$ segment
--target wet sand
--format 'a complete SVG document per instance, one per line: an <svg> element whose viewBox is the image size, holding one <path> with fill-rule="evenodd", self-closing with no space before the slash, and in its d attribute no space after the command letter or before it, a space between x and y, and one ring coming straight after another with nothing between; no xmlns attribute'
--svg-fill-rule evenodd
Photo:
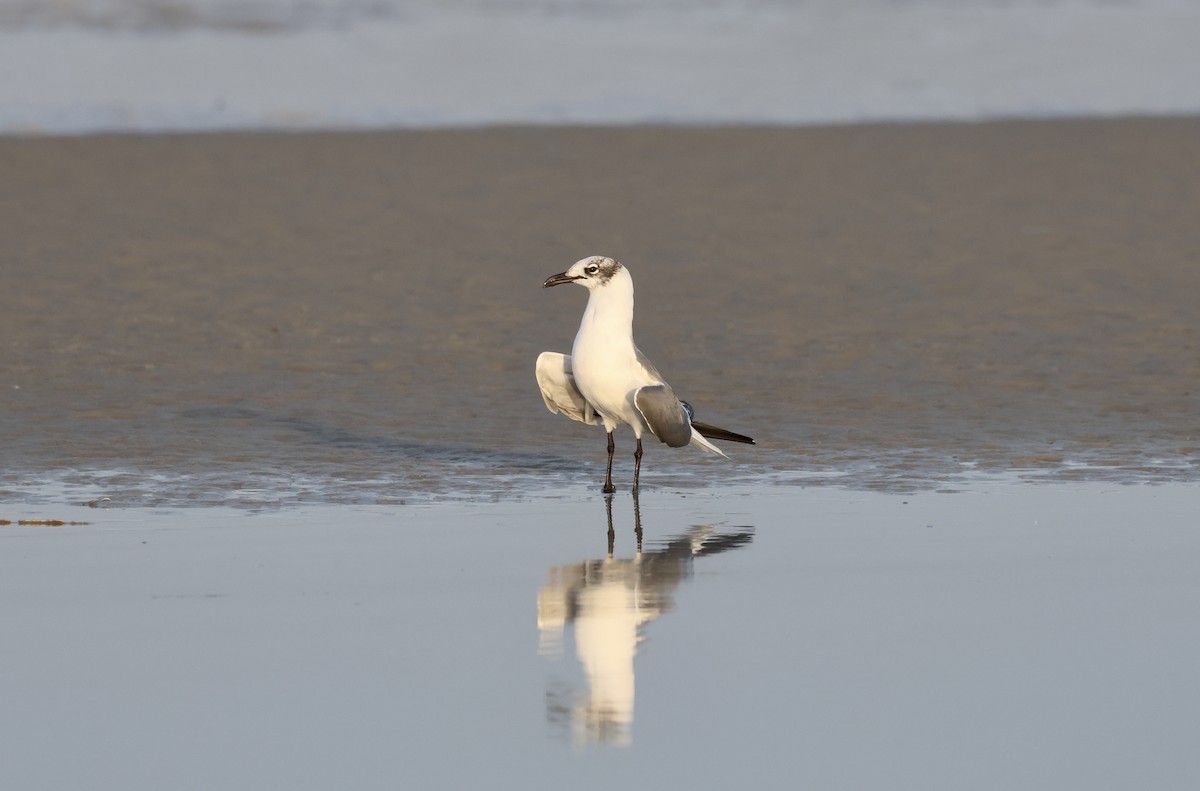
<svg viewBox="0 0 1200 791"><path fill-rule="evenodd" d="M1032 477L1168 481L1200 479L1200 327L1199 118L757 129L488 129L468 131L0 139L0 199L4 378L0 391L0 486L9 498L53 498L64 485L129 504L336 502L397 502L430 496L495 496L594 481L602 471L603 435L545 411L531 375L537 352L569 349L585 299L582 289L541 290L541 281L587 253L611 254L629 265L638 288L638 343L703 419L758 437L759 449L732 448L734 465L658 446L649 449L642 481L660 488L767 478L889 489L952 487L963 475L1017 469Z"/></svg>

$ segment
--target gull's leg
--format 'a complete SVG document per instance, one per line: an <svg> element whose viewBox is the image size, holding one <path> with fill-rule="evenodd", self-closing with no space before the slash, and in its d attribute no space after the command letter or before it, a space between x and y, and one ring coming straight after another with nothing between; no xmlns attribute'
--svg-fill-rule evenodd
<svg viewBox="0 0 1200 791"><path fill-rule="evenodd" d="M635 474L633 486L633 491L636 493L639 487L640 467L641 461L643 454L642 442L640 437L638 437L636 449L634 454L635 462Z"/></svg>
<svg viewBox="0 0 1200 791"><path fill-rule="evenodd" d="M613 459L615 448L615 444L612 431L609 431L607 437L607 443L608 459L605 483L602 492L608 494L616 492L611 476Z"/></svg>

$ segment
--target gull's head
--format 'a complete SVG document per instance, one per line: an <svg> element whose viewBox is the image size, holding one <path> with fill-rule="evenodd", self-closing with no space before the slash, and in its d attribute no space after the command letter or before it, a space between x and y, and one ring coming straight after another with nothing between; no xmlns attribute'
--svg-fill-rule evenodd
<svg viewBox="0 0 1200 791"><path fill-rule="evenodd" d="M602 256L591 256L578 261L564 272L551 276L545 280L543 287L549 287L569 283L575 283L592 290L606 286L620 273L625 273L624 267L614 259Z"/></svg>

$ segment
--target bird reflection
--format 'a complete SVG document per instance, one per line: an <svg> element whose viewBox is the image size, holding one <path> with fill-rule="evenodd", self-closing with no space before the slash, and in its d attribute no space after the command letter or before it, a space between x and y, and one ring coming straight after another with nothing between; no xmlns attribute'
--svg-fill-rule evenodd
<svg viewBox="0 0 1200 791"><path fill-rule="evenodd" d="M635 691L634 660L644 626L672 608L674 588L691 576L694 559L745 546L753 540L754 529L745 525L726 531L711 525L695 525L660 545L644 551L640 506L635 492L633 501L636 548L633 558L615 558L612 497L605 497L608 526L608 546L605 558L552 567L538 595L539 655L550 658L561 658L567 626L573 626L574 648L586 678L587 695L568 690L551 690L547 695L547 717L553 722L568 725L577 744L599 743L631 745Z"/></svg>

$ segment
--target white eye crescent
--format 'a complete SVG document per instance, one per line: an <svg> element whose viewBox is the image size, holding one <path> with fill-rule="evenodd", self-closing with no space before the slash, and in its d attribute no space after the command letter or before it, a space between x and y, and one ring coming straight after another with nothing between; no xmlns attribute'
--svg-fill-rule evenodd
<svg viewBox="0 0 1200 791"><path fill-rule="evenodd" d="M585 274L595 274L598 270L598 266L593 264L585 268Z"/></svg>

